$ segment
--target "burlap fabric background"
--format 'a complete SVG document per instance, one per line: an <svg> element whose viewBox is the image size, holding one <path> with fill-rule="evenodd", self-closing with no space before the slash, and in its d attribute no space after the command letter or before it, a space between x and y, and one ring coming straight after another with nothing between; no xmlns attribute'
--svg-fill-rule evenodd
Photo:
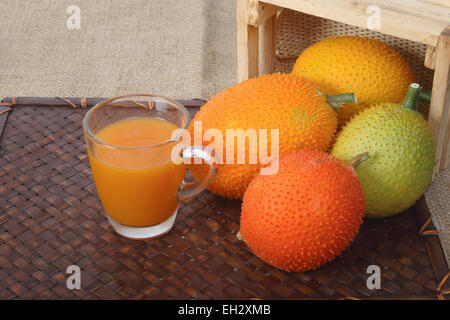
<svg viewBox="0 0 450 320"><path fill-rule="evenodd" d="M156 93L176 98L209 98L237 81L236 60L235 0L76 0L46 0L36 1L14 0L0 0L0 15L2 19L0 30L0 96L32 96L105 97L134 92ZM450 168L439 175L425 195L450 263ZM77 4L81 10L81 30L70 30L66 28L67 6ZM291 51L280 42L277 51L279 59L277 65L279 70L286 71L292 63ZM286 33L299 28L292 25L283 25ZM284 34L278 38L289 39L290 35Z"/></svg>
<svg viewBox="0 0 450 320"><path fill-rule="evenodd" d="M134 92L155 93L175 98L186 98L209 97L235 82L236 77L234 1L196 0L48 0L36 1L14 0L0 0L0 15L3 19L0 29L0 46L2 50L0 57L0 96L71 96L105 97ZM65 24L70 14L66 13L67 7L74 4L81 8L81 29L69 30Z"/></svg>

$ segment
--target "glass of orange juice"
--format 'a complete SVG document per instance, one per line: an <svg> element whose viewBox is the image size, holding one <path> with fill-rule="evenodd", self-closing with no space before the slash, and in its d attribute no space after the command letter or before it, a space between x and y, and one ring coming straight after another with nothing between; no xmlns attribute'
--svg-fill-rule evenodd
<svg viewBox="0 0 450 320"><path fill-rule="evenodd" d="M202 146L186 146L177 154L173 155L172 150L181 138L181 134L177 135L175 129L186 129L190 120L189 112L178 102L164 97L146 94L138 95L124 95L100 102L88 111L83 120L83 127L91 169L98 193L108 219L116 232L125 237L135 239L146 239L158 237L168 232L172 227L176 218L180 200L185 200L201 192L214 179L218 167L212 151ZM185 183L186 166L183 161L190 158L200 158L211 167L202 181Z"/></svg>

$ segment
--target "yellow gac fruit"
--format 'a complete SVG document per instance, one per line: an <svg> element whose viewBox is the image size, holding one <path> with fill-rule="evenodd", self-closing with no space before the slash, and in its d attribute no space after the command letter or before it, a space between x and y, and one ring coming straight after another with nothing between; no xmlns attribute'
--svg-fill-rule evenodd
<svg viewBox="0 0 450 320"><path fill-rule="evenodd" d="M279 172L273 175L258 175L252 182L246 191L243 199L239 235L256 255L268 264L286 271L306 271L317 268L334 259L346 249L357 234L363 220L365 204L362 189L353 167L345 165L339 160L321 151L302 150L285 156L279 160ZM368 155L363 153L351 164L356 166Z"/></svg>
<svg viewBox="0 0 450 320"><path fill-rule="evenodd" d="M406 93L409 84L416 80L410 65L400 52L381 41L369 38L356 36L337 36L328 38L314 44L305 50L298 58L293 69L292 73L300 76L304 76L317 83L328 94L351 92L355 93L358 98L358 103L347 103L341 106L338 113L340 126L344 124L356 114L371 104L382 102L400 103Z"/></svg>

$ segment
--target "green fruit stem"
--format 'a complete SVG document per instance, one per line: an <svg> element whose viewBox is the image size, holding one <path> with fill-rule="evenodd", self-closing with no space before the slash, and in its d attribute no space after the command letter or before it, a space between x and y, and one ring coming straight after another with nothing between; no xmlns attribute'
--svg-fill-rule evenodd
<svg viewBox="0 0 450 320"><path fill-rule="evenodd" d="M336 112L339 111L339 108L341 104L349 102L357 103L358 101L356 95L353 93L345 93L341 94L331 95L323 94L327 97L327 102Z"/></svg>
<svg viewBox="0 0 450 320"><path fill-rule="evenodd" d="M411 83L408 88L406 95L402 103L402 104L405 108L410 110L417 111L418 103L420 101L430 103L431 99L431 93L428 91L422 88L419 84L415 83Z"/></svg>
<svg viewBox="0 0 450 320"><path fill-rule="evenodd" d="M349 161L348 165L354 168L355 169L364 161L368 159L370 156L371 155L367 152L363 152L365 153L360 154Z"/></svg>

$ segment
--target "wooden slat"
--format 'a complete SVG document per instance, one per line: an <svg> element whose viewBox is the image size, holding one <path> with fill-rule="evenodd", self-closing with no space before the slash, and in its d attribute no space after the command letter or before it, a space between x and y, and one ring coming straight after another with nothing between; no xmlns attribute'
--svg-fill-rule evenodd
<svg viewBox="0 0 450 320"><path fill-rule="evenodd" d="M376 5L382 8L388 9L394 12L399 12L425 18L436 21L439 21L449 25L450 21L450 1L447 1L447 5L439 4L427 3L423 1L419 0L358 0L367 6L370 5Z"/></svg>
<svg viewBox="0 0 450 320"><path fill-rule="evenodd" d="M258 1L259 0L247 0L247 21L249 25L258 26L262 26L266 20L270 19L272 16L276 15L278 11L282 10L283 8L270 4Z"/></svg>
<svg viewBox="0 0 450 320"><path fill-rule="evenodd" d="M259 18L260 13L260 9L258 0L247 0L247 24L255 26L259 26L260 22L260 16Z"/></svg>
<svg viewBox="0 0 450 320"><path fill-rule="evenodd" d="M450 121L448 121L447 124L446 135L444 141L443 155L442 159L441 168L445 169L446 168L450 166Z"/></svg>
<svg viewBox="0 0 450 320"><path fill-rule="evenodd" d="M380 32L394 36L434 46L437 46L438 37L446 27L448 23L428 18L406 13L402 11L380 7L381 25ZM367 22L368 14L366 13L367 3L361 1L347 0L266 0L266 2L279 6L303 12L309 14L364 28L367 28ZM370 4L376 4L376 0Z"/></svg>
<svg viewBox="0 0 450 320"><path fill-rule="evenodd" d="M259 73L259 27L250 25L247 26L248 52L248 78L258 77Z"/></svg>
<svg viewBox="0 0 450 320"><path fill-rule="evenodd" d="M419 2L423 2L425 4L431 4L440 5L446 7L450 7L450 2L447 0L422 0Z"/></svg>
<svg viewBox="0 0 450 320"><path fill-rule="evenodd" d="M435 69L436 61L436 47L432 46L427 46L427 48L425 56L424 66L428 68L433 70Z"/></svg>
<svg viewBox="0 0 450 320"><path fill-rule="evenodd" d="M258 26L248 25L248 0L237 0L237 47L238 69L238 82L246 80L250 78L258 76L259 72L259 41Z"/></svg>
<svg viewBox="0 0 450 320"><path fill-rule="evenodd" d="M264 23L267 20L275 15L281 10L282 10L282 7L277 6L262 2L260 2L260 9L259 14L260 24Z"/></svg>
<svg viewBox="0 0 450 320"><path fill-rule="evenodd" d="M432 96L428 120L429 125L433 133L436 142L437 158L435 171L435 175L439 169L444 167L447 157L443 152L448 149L448 141L445 145L445 139L446 135L445 130L450 120L450 91L449 87L450 59L450 26L440 36L436 51L436 64L433 81Z"/></svg>
<svg viewBox="0 0 450 320"><path fill-rule="evenodd" d="M260 27L261 28L260 37L261 42L260 47L260 75L273 73L275 64L276 45L275 41L276 15L272 15L272 17L266 20Z"/></svg>

